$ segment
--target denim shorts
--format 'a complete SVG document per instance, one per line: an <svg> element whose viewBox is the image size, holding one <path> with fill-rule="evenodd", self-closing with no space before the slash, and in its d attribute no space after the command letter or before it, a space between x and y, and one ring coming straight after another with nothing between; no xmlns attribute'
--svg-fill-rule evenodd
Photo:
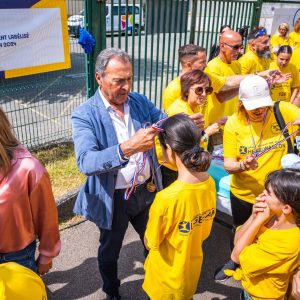
<svg viewBox="0 0 300 300"><path fill-rule="evenodd" d="M15 252L5 253L0 253L0 264L8 262L15 262L28 268L37 273L37 265L35 259L36 244L36 240L35 240L23 249Z"/></svg>

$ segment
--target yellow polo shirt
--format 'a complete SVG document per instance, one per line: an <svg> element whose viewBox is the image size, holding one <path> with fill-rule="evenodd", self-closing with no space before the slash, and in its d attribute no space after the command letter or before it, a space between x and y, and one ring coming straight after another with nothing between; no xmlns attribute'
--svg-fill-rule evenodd
<svg viewBox="0 0 300 300"><path fill-rule="evenodd" d="M225 125L224 132L224 158L235 158L239 161L243 159L247 156L253 153L254 149L252 134L258 151L261 151L272 146L283 138L279 127L277 123L272 108L268 113L264 127L262 122L251 122L249 127L245 116L236 113L229 118ZM231 175L230 190L235 196L249 203L254 203L256 198L264 189L264 182L267 174L273 171L281 168L281 159L288 151L287 142L278 145L273 149L258 158L258 169L245 171ZM294 122L300 115L300 109L293 104L280 101L279 108L286 123L291 121ZM299 126L289 126L290 133L296 130ZM261 145L260 142L260 137L263 129L263 135ZM292 137L292 142L295 140Z"/></svg>
<svg viewBox="0 0 300 300"><path fill-rule="evenodd" d="M236 112L237 105L238 101L238 96L235 97L223 103L219 102L214 92L208 100L207 116L208 124L211 124L217 121L224 116L230 116ZM207 64L206 70L207 74L211 75L215 75L225 77L237 75L241 75L241 67L239 61L234 61L230 64L224 63L220 58L216 57Z"/></svg>
<svg viewBox="0 0 300 300"><path fill-rule="evenodd" d="M167 111L170 105L177 99L181 97L181 92L180 77L177 77L171 81L166 88L163 93L162 100L163 98L163 106L165 111ZM218 92L225 83L226 79L227 78L208 74L209 77L211 81L211 86L213 87L214 91L214 92Z"/></svg>
<svg viewBox="0 0 300 300"><path fill-rule="evenodd" d="M291 89L294 88L300 88L300 76L296 66L290 63L285 67L284 68L280 68L277 63L278 62L272 62L270 65L270 69L276 69L280 70L283 74L290 73L292 74L291 78L289 78L286 82L275 84L272 85L271 92L271 96L274 102L279 101L283 101L290 102L291 94Z"/></svg>
<svg viewBox="0 0 300 300"><path fill-rule="evenodd" d="M241 68L241 74L245 75L248 74L253 74L256 72L260 72L269 69L269 66L272 61L269 57L268 59L258 57L253 51L249 51L243 55L238 61L240 62Z"/></svg>
<svg viewBox="0 0 300 300"><path fill-rule="evenodd" d="M201 271L203 258L202 243L210 234L213 220L216 210L216 190L214 180L210 177L205 181L193 184L190 184L177 180L164 190L158 192L150 209L148 222L145 234L150 250L145 263L145 276L143 288L152 300L174 300L191 299L196 290Z"/></svg>

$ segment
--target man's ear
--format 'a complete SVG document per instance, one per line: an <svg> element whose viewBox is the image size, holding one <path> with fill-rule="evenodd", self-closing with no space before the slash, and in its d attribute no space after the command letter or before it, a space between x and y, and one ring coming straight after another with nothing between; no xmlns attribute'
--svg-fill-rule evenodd
<svg viewBox="0 0 300 300"><path fill-rule="evenodd" d="M102 86L102 78L98 72L95 73L95 78L97 82L100 87Z"/></svg>
<svg viewBox="0 0 300 300"><path fill-rule="evenodd" d="M192 70L192 63L193 62L189 61L185 63L185 67L189 70Z"/></svg>

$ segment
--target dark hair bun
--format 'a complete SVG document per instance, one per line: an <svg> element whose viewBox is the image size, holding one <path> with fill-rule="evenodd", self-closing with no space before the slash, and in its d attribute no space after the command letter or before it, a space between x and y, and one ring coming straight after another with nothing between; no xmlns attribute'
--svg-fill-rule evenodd
<svg viewBox="0 0 300 300"><path fill-rule="evenodd" d="M181 159L184 165L189 169L199 172L203 172L207 171L210 165L211 161L211 156L209 152L202 150L204 149L198 146L197 144L194 148L184 151L181 155Z"/></svg>

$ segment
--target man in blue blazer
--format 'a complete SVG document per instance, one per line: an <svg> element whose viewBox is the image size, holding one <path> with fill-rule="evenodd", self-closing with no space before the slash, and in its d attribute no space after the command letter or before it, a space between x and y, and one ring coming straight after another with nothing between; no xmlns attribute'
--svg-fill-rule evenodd
<svg viewBox="0 0 300 300"><path fill-rule="evenodd" d="M150 206L155 196L155 190L162 189L160 174L157 170L158 164L153 150L155 137L158 132L150 125L166 117L152 102L143 95L130 91L132 84L132 65L130 56L124 51L114 48L109 48L102 51L97 57L95 69L95 75L99 88L93 96L74 110L72 117L73 135L77 164L80 171L87 175L87 179L80 191L75 204L74 212L84 216L96 224L100 230L100 244L98 252L98 260L99 270L103 280L103 290L107 295L107 299L120 299L119 291L120 281L117 275L117 263L124 236L129 222L131 223L143 241ZM197 113L194 118L194 122L201 127L203 123L203 117Z"/></svg>

